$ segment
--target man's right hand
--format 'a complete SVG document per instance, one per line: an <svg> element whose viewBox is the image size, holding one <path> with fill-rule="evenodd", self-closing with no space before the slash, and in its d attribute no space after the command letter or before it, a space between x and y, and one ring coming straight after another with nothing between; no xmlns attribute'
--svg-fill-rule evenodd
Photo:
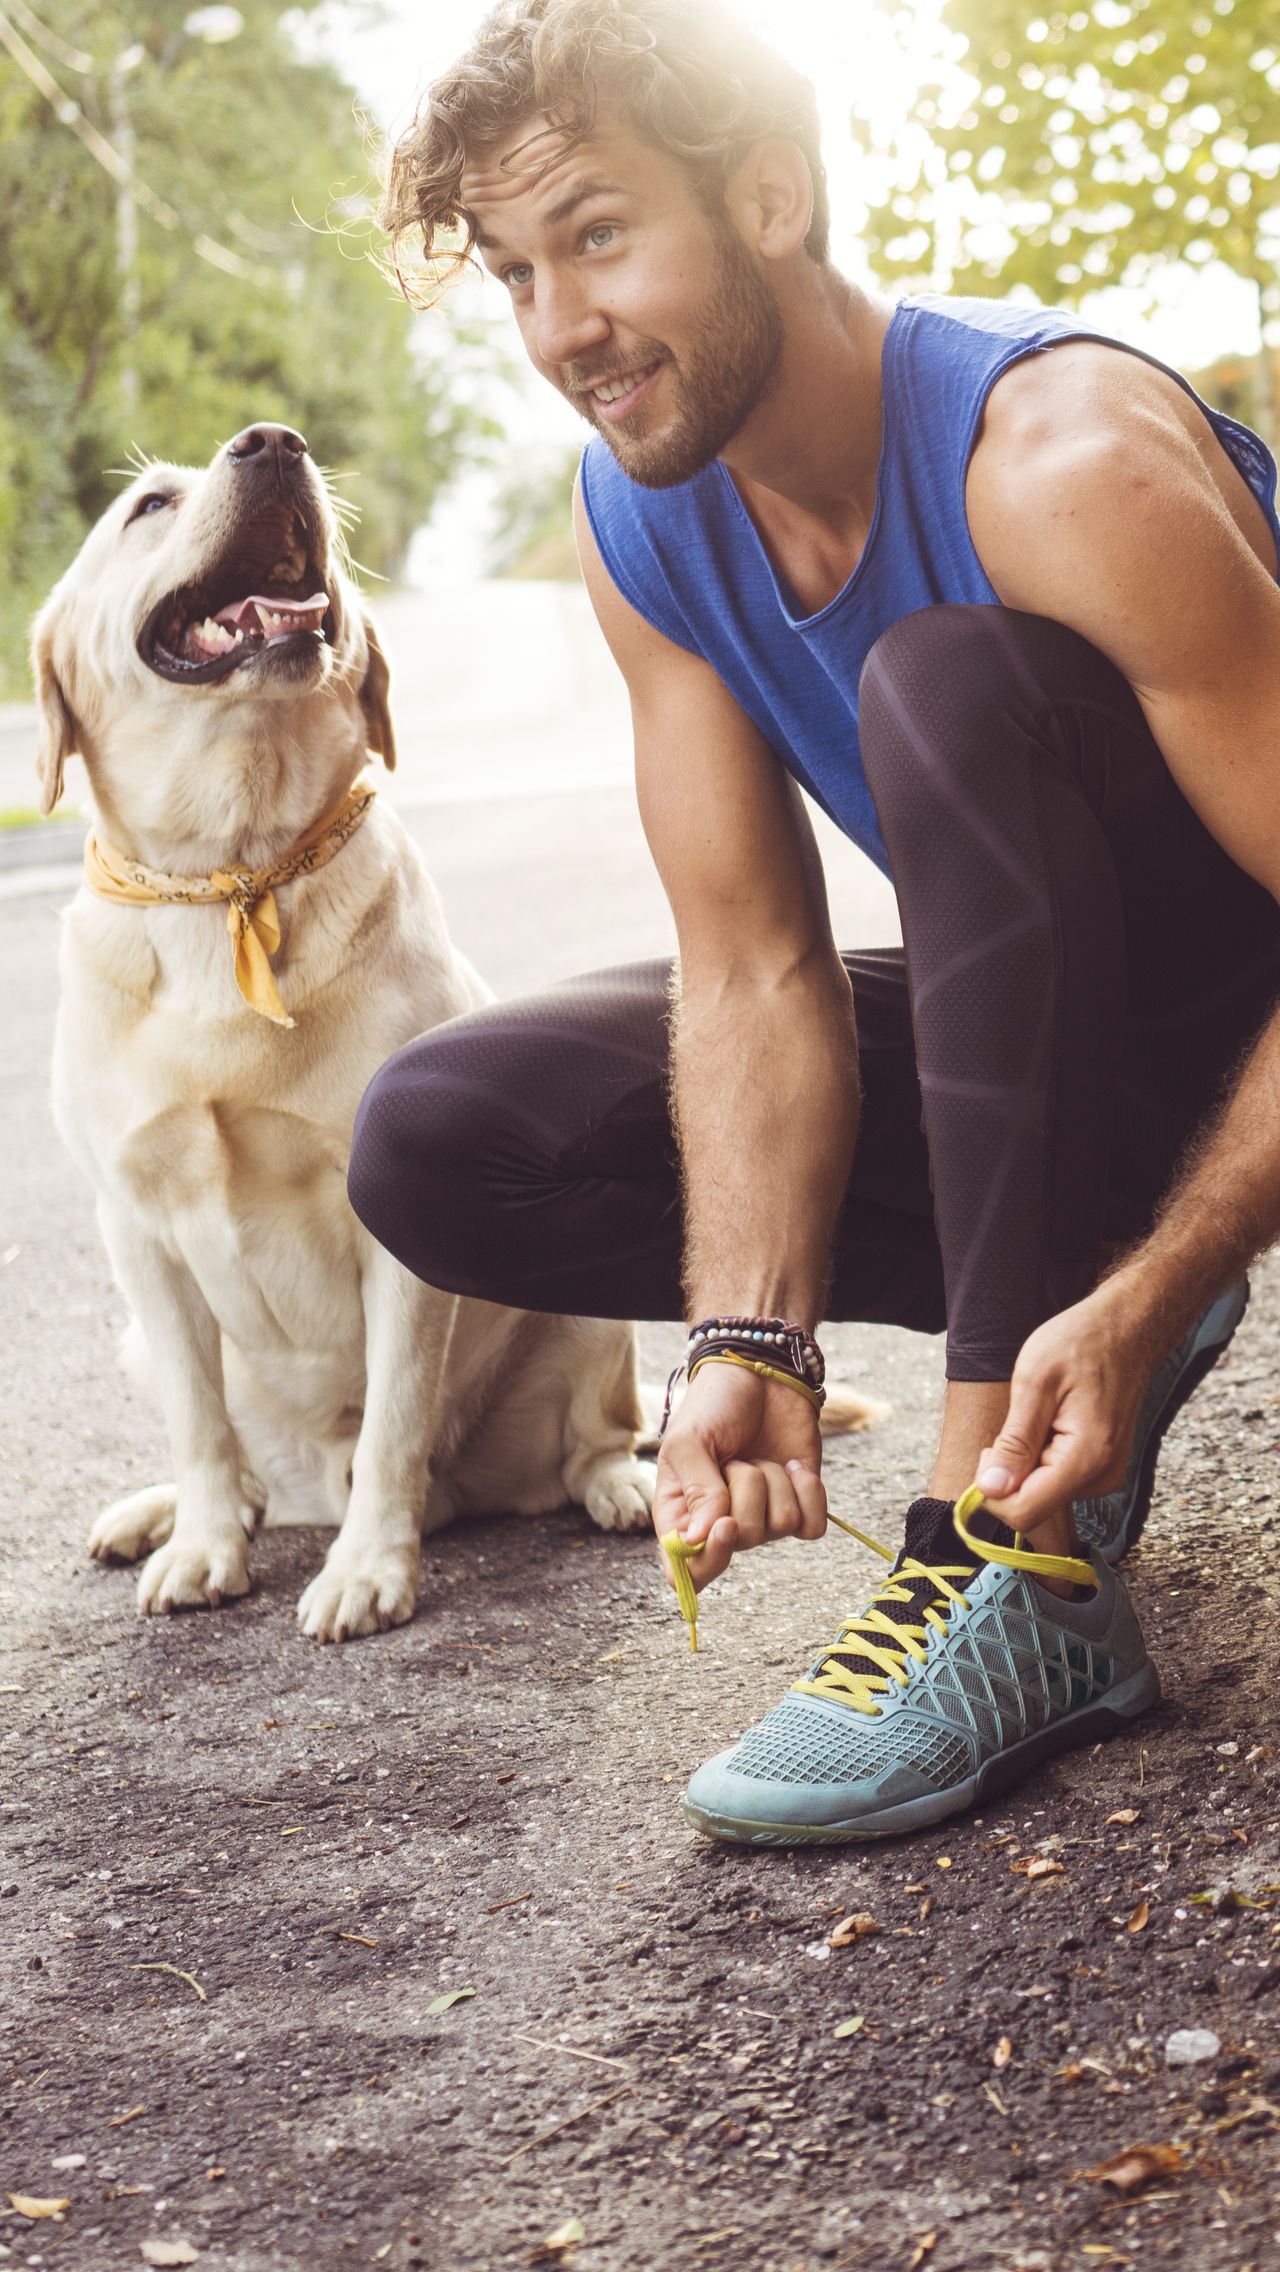
<svg viewBox="0 0 1280 2272"><path fill-rule="evenodd" d="M825 1532L827 1513L817 1409L797 1390L734 1365L708 1361L698 1371L668 1425L658 1457L654 1520L659 1537L673 1529L688 1542L705 1541L703 1551L688 1562L688 1571L698 1591L725 1571L735 1552L787 1537L818 1538ZM669 1583L670 1569L665 1553L662 1558Z"/></svg>

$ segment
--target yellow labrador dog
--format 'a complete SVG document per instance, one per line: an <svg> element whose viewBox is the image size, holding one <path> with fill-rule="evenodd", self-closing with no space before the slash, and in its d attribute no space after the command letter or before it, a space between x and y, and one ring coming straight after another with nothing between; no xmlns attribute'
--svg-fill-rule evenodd
<svg viewBox="0 0 1280 2272"><path fill-rule="evenodd" d="M370 749L394 764L386 663L341 561L335 513L300 435L263 425L236 436L204 471L152 464L103 517L38 617L34 646L45 810L57 801L68 756L85 758L98 822L86 876L64 922L54 1072L55 1117L64 1142L94 1184L107 1252L132 1313L125 1357L158 1396L170 1436L174 1479L120 1500L97 1517L89 1544L99 1558L147 1556L138 1585L142 1612L217 1603L247 1591L255 1520L341 1525L297 1612L307 1635L337 1641L408 1620L415 1604L420 1535L467 1511L541 1512L574 1500L606 1529L647 1523L653 1470L633 1455L641 1420L630 1326L526 1314L446 1295L419 1283L371 1240L347 1203L345 1177L356 1103L378 1065L413 1036L490 998L453 946L420 856L392 812L358 783Z"/></svg>

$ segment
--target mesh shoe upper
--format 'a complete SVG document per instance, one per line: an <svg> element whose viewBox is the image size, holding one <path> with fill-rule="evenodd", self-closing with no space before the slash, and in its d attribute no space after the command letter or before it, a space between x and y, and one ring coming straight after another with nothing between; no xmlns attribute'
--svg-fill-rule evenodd
<svg viewBox="0 0 1280 2272"><path fill-rule="evenodd" d="M1124 1688L1122 1711L1141 1709L1159 1690L1122 1582L1098 1558L1091 1559L1098 1589L1085 1599L1058 1598L1024 1572L994 1561L979 1564L954 1531L950 1503L919 1500L909 1512L906 1547L868 1612L849 1622L803 1680L730 1750L697 1771L685 1801L694 1822L732 1836L736 1821L758 1836L857 1834L858 1820L916 1808L933 1820L973 1788L987 1764ZM944 1589L929 1579L927 1559L949 1580ZM901 1629L903 1646L895 1656L890 1628ZM991 1521L996 1545L1012 1535Z"/></svg>

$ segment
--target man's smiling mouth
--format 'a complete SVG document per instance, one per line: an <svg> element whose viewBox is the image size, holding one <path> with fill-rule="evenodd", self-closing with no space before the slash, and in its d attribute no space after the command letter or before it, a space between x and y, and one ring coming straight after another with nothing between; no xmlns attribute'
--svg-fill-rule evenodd
<svg viewBox="0 0 1280 2272"><path fill-rule="evenodd" d="M607 378L590 388L592 399L602 404L615 402L633 392L660 368L660 361L656 360L646 365Z"/></svg>

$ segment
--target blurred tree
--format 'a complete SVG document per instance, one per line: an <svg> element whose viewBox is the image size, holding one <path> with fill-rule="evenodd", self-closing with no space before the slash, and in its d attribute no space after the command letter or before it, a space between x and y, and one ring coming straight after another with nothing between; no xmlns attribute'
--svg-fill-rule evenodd
<svg viewBox="0 0 1280 2272"><path fill-rule="evenodd" d="M964 294L1023 286L1044 302L1070 304L1106 283L1141 288L1166 263L1222 261L1256 288L1264 335L1251 410L1270 439L1280 430L1272 346L1280 344L1280 21L1275 0L1093 0L1092 6L1050 11L1012 0L947 0L935 71L920 89L907 125L882 146L860 117L853 124L862 146L887 158L894 184L871 212L865 243L878 275Z"/></svg>
<svg viewBox="0 0 1280 2272"><path fill-rule="evenodd" d="M572 491L582 452L574 445L549 456L526 463L499 487L494 498L494 526L489 549L489 573L508 579L574 581L580 574L572 521Z"/></svg>
<svg viewBox="0 0 1280 2272"><path fill-rule="evenodd" d="M373 191L364 134L352 90L321 53L310 22L321 0L254 0L192 12L191 0L150 0L113 9L97 0L0 0L0 149L0 473L8 476L0 518L0 585L6 597L0 671L20 652L26 615L119 484L109 474L135 445L156 456L201 464L221 440L256 418L284 420L304 431L320 464L355 477L344 489L363 514L353 548L369 569L394 576L442 486L490 428L482 407L492 355L451 309L449 329L415 320L367 259ZM77 135L74 126L131 162L136 184L118 182ZM56 114L41 76L79 105L76 123Z"/></svg>

